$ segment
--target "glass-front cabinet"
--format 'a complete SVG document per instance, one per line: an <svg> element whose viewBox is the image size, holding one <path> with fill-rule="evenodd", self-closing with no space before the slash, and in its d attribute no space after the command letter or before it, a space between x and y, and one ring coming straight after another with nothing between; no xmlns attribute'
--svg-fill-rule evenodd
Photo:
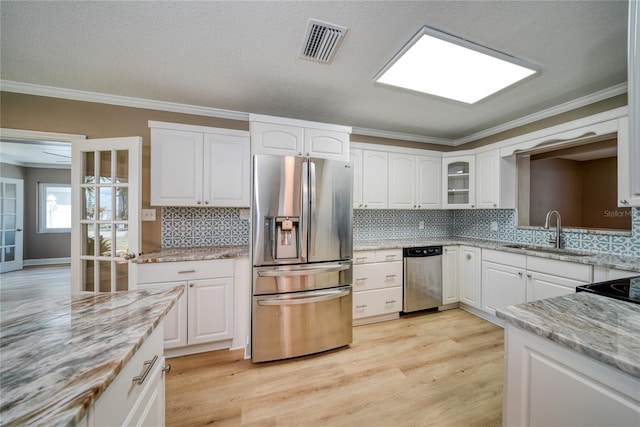
<svg viewBox="0 0 640 427"><path fill-rule="evenodd" d="M443 158L443 202L443 208L473 208L475 203L475 157L472 155L464 155L466 156L446 157Z"/></svg>

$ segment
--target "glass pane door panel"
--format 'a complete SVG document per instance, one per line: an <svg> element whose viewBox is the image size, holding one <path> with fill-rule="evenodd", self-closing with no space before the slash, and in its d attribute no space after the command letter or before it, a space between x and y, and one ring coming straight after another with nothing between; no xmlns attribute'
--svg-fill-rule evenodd
<svg viewBox="0 0 640 427"><path fill-rule="evenodd" d="M115 187L115 209L115 220L127 220L129 215L128 208L128 187Z"/></svg>
<svg viewBox="0 0 640 427"><path fill-rule="evenodd" d="M111 261L96 261L99 266L99 292L112 292L111 285Z"/></svg>
<svg viewBox="0 0 640 427"><path fill-rule="evenodd" d="M128 289L128 262L119 262L115 264L116 266L116 291L124 291Z"/></svg>
<svg viewBox="0 0 640 427"><path fill-rule="evenodd" d="M95 283L94 260L82 260L83 269L82 267L83 276L84 290L87 291L95 291Z"/></svg>
<svg viewBox="0 0 640 427"><path fill-rule="evenodd" d="M17 186L14 184L5 184L5 192L4 197L7 199L15 199L17 198L16 189Z"/></svg>
<svg viewBox="0 0 640 427"><path fill-rule="evenodd" d="M100 178L99 183L112 183L111 174L111 151L100 151Z"/></svg>
<svg viewBox="0 0 640 427"><path fill-rule="evenodd" d="M15 245L15 231L10 231L6 230L4 233L5 237L4 245L8 246L12 246Z"/></svg>
<svg viewBox="0 0 640 427"><path fill-rule="evenodd" d="M15 259L15 247L5 247L3 253L4 253L4 257L3 261L5 262L14 261Z"/></svg>
<svg viewBox="0 0 640 427"><path fill-rule="evenodd" d="M129 240L128 225L126 224L118 224L114 227L116 227L116 256L120 256L119 257L128 253L129 244Z"/></svg>
<svg viewBox="0 0 640 427"><path fill-rule="evenodd" d="M9 199L5 198L4 201L4 207L3 205L4 211L3 209L4 214L16 214L16 200L14 199Z"/></svg>
<svg viewBox="0 0 640 427"><path fill-rule="evenodd" d="M94 152L84 152L83 155L83 168L82 173L83 179L83 183L96 183L95 174L95 157Z"/></svg>
<svg viewBox="0 0 640 427"><path fill-rule="evenodd" d="M128 167L129 163L128 160L129 154L128 156L128 151L124 150L117 150L116 153L116 183L129 183L128 171Z"/></svg>
<svg viewBox="0 0 640 427"><path fill-rule="evenodd" d="M112 252L113 243L112 230L112 224L99 224L99 236L100 240L99 255L102 256L111 256Z"/></svg>
<svg viewBox="0 0 640 427"><path fill-rule="evenodd" d="M468 192L451 192L451 190L448 194L448 203L451 204L465 204L469 203L469 196Z"/></svg>
<svg viewBox="0 0 640 427"><path fill-rule="evenodd" d="M95 228L94 224L81 224L82 242L82 246L81 255L96 256L95 249Z"/></svg>
<svg viewBox="0 0 640 427"><path fill-rule="evenodd" d="M468 174L469 172L469 163L467 162L455 162L448 165L448 173L449 175L458 174Z"/></svg>
<svg viewBox="0 0 640 427"><path fill-rule="evenodd" d="M14 215L6 215L2 218L4 218L4 228L7 229L15 229L16 227L16 216Z"/></svg>
<svg viewBox="0 0 640 427"><path fill-rule="evenodd" d="M99 190L99 220L112 220L112 187L100 187Z"/></svg>
<svg viewBox="0 0 640 427"><path fill-rule="evenodd" d="M463 175L459 176L453 176L449 177L449 190L468 190L469 188L469 176L467 175Z"/></svg>
<svg viewBox="0 0 640 427"><path fill-rule="evenodd" d="M82 218L88 220L93 220L95 217L96 204L95 203L95 187L87 187L82 189L82 200L83 204L82 209Z"/></svg>

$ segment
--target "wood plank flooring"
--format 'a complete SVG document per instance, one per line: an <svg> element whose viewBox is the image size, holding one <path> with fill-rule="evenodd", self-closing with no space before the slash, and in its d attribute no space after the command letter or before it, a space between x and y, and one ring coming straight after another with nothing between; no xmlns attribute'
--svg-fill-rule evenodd
<svg viewBox="0 0 640 427"><path fill-rule="evenodd" d="M71 277L69 265L57 265L53 266L39 266L25 267L24 269L0 274L0 301L30 300L71 294Z"/></svg>
<svg viewBox="0 0 640 427"><path fill-rule="evenodd" d="M501 328L460 309L406 316L396 320L354 328L354 342L348 347L320 354L284 361L255 364L243 359L243 352L225 350L169 359L172 368L166 379L166 410L168 426L303 426L500 426L502 422L503 332Z"/></svg>

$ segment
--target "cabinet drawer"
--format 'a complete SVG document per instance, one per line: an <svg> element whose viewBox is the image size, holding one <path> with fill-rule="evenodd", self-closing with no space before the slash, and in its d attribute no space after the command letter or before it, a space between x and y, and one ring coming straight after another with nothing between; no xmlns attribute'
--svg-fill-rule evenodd
<svg viewBox="0 0 640 427"><path fill-rule="evenodd" d="M370 250L372 251L354 251L353 254L353 263L354 265L359 264L371 263L375 262L376 251L374 250Z"/></svg>
<svg viewBox="0 0 640 427"><path fill-rule="evenodd" d="M556 260L532 256L527 256L527 271L534 271L556 276L563 277L583 282L590 282L592 275L592 266L584 264L580 264L566 261Z"/></svg>
<svg viewBox="0 0 640 427"><path fill-rule="evenodd" d="M353 254L353 264L362 264L386 262L401 261L402 259L402 249L384 249L382 250L354 251Z"/></svg>
<svg viewBox="0 0 640 427"><path fill-rule="evenodd" d="M148 263L138 264L137 268L138 272L138 283L157 283L174 281L178 282L201 279L233 276L233 259L223 259L221 260L207 260L176 262Z"/></svg>
<svg viewBox="0 0 640 427"><path fill-rule="evenodd" d="M353 297L353 318L356 319L385 314L400 312L402 309L402 287L396 287L394 288L379 289L360 292L354 292Z"/></svg>
<svg viewBox="0 0 640 427"><path fill-rule="evenodd" d="M402 262L398 261L397 262L379 263L360 265L353 266L353 286L354 292L382 288L387 288L391 287L402 286L403 280L403 271Z"/></svg>
<svg viewBox="0 0 640 427"><path fill-rule="evenodd" d="M390 249L388 250L376 250L375 258L376 262L383 262L402 261L402 249Z"/></svg>
<svg viewBox="0 0 640 427"><path fill-rule="evenodd" d="M95 419L98 425L124 425L126 416L134 409L138 400L144 398L145 393L154 382L154 378L157 374L157 370L164 366L162 335L163 324L161 323L152 333L124 367L98 400L95 406ZM149 373L141 385L132 378L142 375L148 365L144 363L152 360L157 356L156 360L149 369Z"/></svg>
<svg viewBox="0 0 640 427"><path fill-rule="evenodd" d="M488 261L496 263L510 266L518 268L526 269L527 265L527 257L526 255L494 250L486 249L482 249L482 261Z"/></svg>

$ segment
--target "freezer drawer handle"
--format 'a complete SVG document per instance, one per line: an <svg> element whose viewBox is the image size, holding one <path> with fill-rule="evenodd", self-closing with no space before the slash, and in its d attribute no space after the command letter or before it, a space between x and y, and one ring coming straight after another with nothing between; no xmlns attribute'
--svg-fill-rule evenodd
<svg viewBox="0 0 640 427"><path fill-rule="evenodd" d="M349 295L351 291L349 288L345 290L319 293L312 296L295 297L286 299L276 299L258 300L257 303L262 306L273 306L294 305L307 304L321 302L339 298Z"/></svg>
<svg viewBox="0 0 640 427"><path fill-rule="evenodd" d="M317 268L310 268L294 270L267 270L258 272L258 276L263 277L276 277L297 276L301 276L317 274L328 272L340 271L349 269L350 268L349 264L334 264L330 265Z"/></svg>

